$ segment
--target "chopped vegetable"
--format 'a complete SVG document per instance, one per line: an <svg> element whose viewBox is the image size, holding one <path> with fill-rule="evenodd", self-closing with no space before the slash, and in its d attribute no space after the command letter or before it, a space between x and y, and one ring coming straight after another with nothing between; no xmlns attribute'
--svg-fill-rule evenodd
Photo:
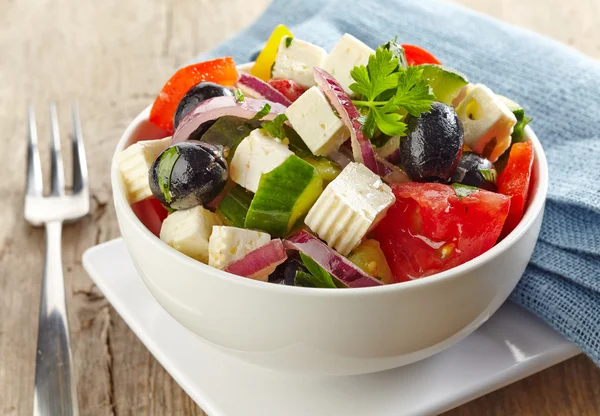
<svg viewBox="0 0 600 416"><path fill-rule="evenodd" d="M271 77L271 70L273 65L282 39L287 36L293 36L289 29L283 25L278 25L271 34L265 46L256 59L256 61L250 71L252 75L261 79L264 81L268 81Z"/></svg>
<svg viewBox="0 0 600 416"><path fill-rule="evenodd" d="M307 271L297 270L295 276L294 282L296 286L314 287L323 288L336 288L333 278L329 273L308 256L301 252L300 256L305 267L306 267Z"/></svg>
<svg viewBox="0 0 600 416"><path fill-rule="evenodd" d="M280 79L272 80L274 79L269 80L269 84L275 89L285 96L289 100L292 102L296 101L306 90L294 81L286 79Z"/></svg>
<svg viewBox="0 0 600 416"><path fill-rule="evenodd" d="M369 239L365 240L351 252L347 258L371 276L376 278L384 283L389 284L394 283L394 278L380 245L376 240Z"/></svg>
<svg viewBox="0 0 600 416"><path fill-rule="evenodd" d="M365 138L362 132L362 126L359 120L361 116L357 109L343 90L343 89L332 76L323 70L318 68L314 68L315 79L318 85L321 90L329 100L331 104L341 117L342 121L350 131L351 142L353 155L356 162L362 163L374 173L378 172L377 164L374 151L370 141Z"/></svg>
<svg viewBox="0 0 600 416"><path fill-rule="evenodd" d="M475 188L474 192L459 198L451 186L434 183L406 183L391 186L397 201L388 211L387 215L374 230L373 236L379 242L397 282L406 281L431 275L452 268L472 259L490 249L497 241L509 211L510 199L506 196Z"/></svg>
<svg viewBox="0 0 600 416"><path fill-rule="evenodd" d="M405 52L406 58L408 65L434 64L442 64L432 54L425 50L417 46L408 44L403 44L402 46Z"/></svg>
<svg viewBox="0 0 600 416"><path fill-rule="evenodd" d="M293 154L287 158L283 164L269 172L262 175L258 188L247 213L245 227L259 229L266 231L273 235L282 236L291 230L297 219L306 214L323 190L321 178L314 167Z"/></svg>
<svg viewBox="0 0 600 416"><path fill-rule="evenodd" d="M200 136L193 134L190 140L197 140L214 145L223 149L223 155L226 159L228 163L230 163L240 142L250 134L254 130L260 126L261 122L240 117L227 115L219 118Z"/></svg>
<svg viewBox="0 0 600 416"><path fill-rule="evenodd" d="M232 96L230 97L218 97L207 100L203 102L195 108L183 119L175 133L172 140L173 144L193 138L196 131L203 123L225 116L235 116L250 119L257 117L259 119L270 120L274 119L277 115L284 113L286 107L280 104L271 102L264 100L247 98L240 102Z"/></svg>
<svg viewBox="0 0 600 416"><path fill-rule="evenodd" d="M382 284L380 281L372 277L363 271L346 258L330 248L313 235L308 232L303 230L293 235L284 241L284 245L289 249L296 250L308 256L327 272L335 279L336 286L341 287L363 287L378 286Z"/></svg>
<svg viewBox="0 0 600 416"><path fill-rule="evenodd" d="M194 86L186 93L177 106L173 121L174 129L176 129L183 118L201 103L211 98L227 96L235 96L237 101L243 101L243 94L240 100L239 93L235 95L230 88L210 82L203 81Z"/></svg>
<svg viewBox="0 0 600 416"><path fill-rule="evenodd" d="M152 196L132 204L131 207L133 212L146 228L155 235L159 236L163 221L167 218L168 212L157 199Z"/></svg>
<svg viewBox="0 0 600 416"><path fill-rule="evenodd" d="M241 276L253 279L267 281L269 275L275 270L278 265L283 263L288 258L281 239L275 239L248 253L242 258L231 263L224 268L224 271Z"/></svg>
<svg viewBox="0 0 600 416"><path fill-rule="evenodd" d="M271 137L282 140L286 138L285 123L287 121L287 117L285 114L281 114L271 121L263 123L261 126Z"/></svg>
<svg viewBox="0 0 600 416"><path fill-rule="evenodd" d="M454 99L458 96L461 91L468 83L467 77L463 74L451 68L433 64L424 64L419 66L419 67L423 69L423 78L427 79L429 84L432 89L437 101L443 102L444 104L451 105Z"/></svg>
<svg viewBox="0 0 600 416"><path fill-rule="evenodd" d="M325 186L335 179L342 171L341 167L336 163L324 157L314 156L304 157L303 159L314 167L319 175L323 180Z"/></svg>
<svg viewBox="0 0 600 416"><path fill-rule="evenodd" d="M398 60L390 50L378 47L374 55L369 56L369 62L367 66L357 66L350 72L355 82L349 86L355 92L361 95L360 99L352 100L353 104L359 107L364 118L363 132L367 138L374 138L376 127L382 132L390 136L404 136L406 127L399 112L402 109L418 118L421 113L430 111L433 102L435 98L426 80L422 78L423 69L416 67L405 68L399 64Z"/></svg>
<svg viewBox="0 0 600 416"><path fill-rule="evenodd" d="M236 82L238 75L233 57L225 57L192 65L179 69L167 82L157 97L151 109L149 120L154 124L168 132L173 132L173 122L176 110L181 100L191 88L202 81L207 81L226 86L231 86Z"/></svg>
<svg viewBox="0 0 600 416"><path fill-rule="evenodd" d="M241 73L237 85L249 95L256 98L260 98L279 103L285 106L289 106L292 102L279 91L268 83L254 76L243 73Z"/></svg>
<svg viewBox="0 0 600 416"><path fill-rule="evenodd" d="M237 185L232 190L224 196L217 207L217 212L221 213L227 220L237 227L243 228L245 223L247 213L253 197L252 193L245 190L241 186Z"/></svg>
<svg viewBox="0 0 600 416"><path fill-rule="evenodd" d="M502 237L508 235L518 224L523 216L528 196L534 157L533 146L531 142L524 142L522 143L515 143L511 148L507 164L498 178L498 192L511 197L511 202L510 211L503 230L502 231Z"/></svg>

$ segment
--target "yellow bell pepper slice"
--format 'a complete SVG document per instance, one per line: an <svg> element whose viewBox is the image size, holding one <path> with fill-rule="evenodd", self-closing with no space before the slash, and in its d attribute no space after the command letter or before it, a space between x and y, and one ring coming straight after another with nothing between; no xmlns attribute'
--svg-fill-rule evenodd
<svg viewBox="0 0 600 416"><path fill-rule="evenodd" d="M264 81L268 81L271 77L271 69L274 63L279 46L283 37L289 36L293 38L293 35L289 29L280 23L272 32L265 46L257 58L255 64L250 70L250 74L263 80Z"/></svg>

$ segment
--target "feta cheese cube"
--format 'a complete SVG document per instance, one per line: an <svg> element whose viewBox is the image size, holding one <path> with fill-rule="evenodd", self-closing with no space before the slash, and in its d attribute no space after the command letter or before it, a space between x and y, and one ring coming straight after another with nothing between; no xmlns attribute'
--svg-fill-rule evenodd
<svg viewBox="0 0 600 416"><path fill-rule="evenodd" d="M171 213L163 222L160 233L160 238L165 242L177 250L187 255L204 263L208 263L209 253L209 239L214 225L222 225L222 223L218 215L208 210L201 206L196 207Z"/></svg>
<svg viewBox="0 0 600 416"><path fill-rule="evenodd" d="M287 158L293 154L286 145L271 138L261 129L255 129L238 146L230 164L229 173L231 179L241 186L252 192L256 193L260 180L262 174L269 172L283 163Z"/></svg>
<svg viewBox="0 0 600 416"><path fill-rule="evenodd" d="M250 252L268 243L271 239L270 235L266 233L234 227L224 226L214 226L210 237L208 246L209 260L209 265L218 269L222 269L232 262L240 259Z"/></svg>
<svg viewBox="0 0 600 416"><path fill-rule="evenodd" d="M464 143L475 152L487 158L492 162L496 162L499 157L510 147L513 129L517 121L515 116L505 104L488 88L481 84L475 84L467 90L464 98L456 108L457 114L462 123L464 130Z"/></svg>
<svg viewBox="0 0 600 416"><path fill-rule="evenodd" d="M152 164L159 154L167 148L171 141L171 137L158 140L154 140L140 141L128 147L117 155L117 162L125 187L127 198L130 204L138 202L152 195L149 183L149 170Z"/></svg>
<svg viewBox="0 0 600 416"><path fill-rule="evenodd" d="M370 55L375 51L353 36L346 33L341 38L323 62L323 69L328 72L340 83L344 90L349 96L354 93L349 89L349 85L355 82L351 77L350 72L355 66L360 65L366 66Z"/></svg>
<svg viewBox="0 0 600 416"><path fill-rule="evenodd" d="M387 210L395 201L395 197L389 186L384 183L380 177L372 172L363 164L352 162L344 169L340 175L329 184L309 212L304 222L321 238L343 255L347 255L360 243L362 239L384 216Z"/></svg>
<svg viewBox="0 0 600 416"><path fill-rule="evenodd" d="M289 79L294 81L304 88L308 88L316 85L313 75L313 66L321 67L327 53L323 48L305 41L287 36L282 38L275 60L272 72L272 78L277 79Z"/></svg>
<svg viewBox="0 0 600 416"><path fill-rule="evenodd" d="M325 156L338 149L345 140L349 138L350 133L339 117L335 114L328 101L318 87L311 87L286 109L285 114L295 130L300 136L311 151L316 155L320 155Z"/></svg>

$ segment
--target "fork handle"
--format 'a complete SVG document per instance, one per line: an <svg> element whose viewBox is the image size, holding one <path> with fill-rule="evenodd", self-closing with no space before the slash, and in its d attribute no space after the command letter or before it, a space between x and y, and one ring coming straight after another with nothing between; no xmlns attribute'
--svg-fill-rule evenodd
<svg viewBox="0 0 600 416"><path fill-rule="evenodd" d="M62 221L54 221L45 224L46 242L46 247L39 319L38 338L36 354L36 363L33 416L78 416L78 411L76 381L70 345L70 339L67 315L61 249Z"/></svg>

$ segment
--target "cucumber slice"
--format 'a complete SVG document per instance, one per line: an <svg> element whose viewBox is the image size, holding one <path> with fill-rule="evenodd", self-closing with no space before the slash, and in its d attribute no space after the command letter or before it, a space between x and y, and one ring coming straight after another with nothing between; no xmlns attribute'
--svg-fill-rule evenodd
<svg viewBox="0 0 600 416"><path fill-rule="evenodd" d="M359 267L365 272L371 276L376 278L387 284L394 283L393 275L378 241L370 239L366 239L354 249L352 251L348 257L350 261Z"/></svg>
<svg viewBox="0 0 600 416"><path fill-rule="evenodd" d="M512 100L504 96L497 94L497 96L510 110L515 116L518 121L514 127L513 132L511 136L513 142L522 142L524 138L524 129L527 124L532 120L532 117L526 116L524 108L520 105Z"/></svg>
<svg viewBox="0 0 600 416"><path fill-rule="evenodd" d="M219 213L234 226L241 228L243 228L245 223L247 213L254 195L250 192L247 192L242 186L237 185L221 200L216 209L218 213Z"/></svg>
<svg viewBox="0 0 600 416"><path fill-rule="evenodd" d="M439 65L431 64L423 64L418 67L423 69L423 77L427 79L438 101L448 105L452 105L452 101L456 98L463 87L468 84L468 80L465 75L453 69Z"/></svg>
<svg viewBox="0 0 600 416"><path fill-rule="evenodd" d="M340 166L336 163L324 157L316 156L309 156L302 159L311 164L316 170L319 175L323 181L325 186L332 181L340 174L342 170Z"/></svg>
<svg viewBox="0 0 600 416"><path fill-rule="evenodd" d="M239 143L255 129L259 127L262 122L255 120L249 120L244 118L233 116L223 116L216 120L214 124L201 136L199 140L208 143L219 145L225 148L225 156L228 163L230 162Z"/></svg>
<svg viewBox="0 0 600 416"><path fill-rule="evenodd" d="M283 164L271 171L261 176L259 186L247 213L244 226L248 228L263 230L274 236L284 236L294 225L297 219L306 214L323 190L323 181L313 166L293 154Z"/></svg>

